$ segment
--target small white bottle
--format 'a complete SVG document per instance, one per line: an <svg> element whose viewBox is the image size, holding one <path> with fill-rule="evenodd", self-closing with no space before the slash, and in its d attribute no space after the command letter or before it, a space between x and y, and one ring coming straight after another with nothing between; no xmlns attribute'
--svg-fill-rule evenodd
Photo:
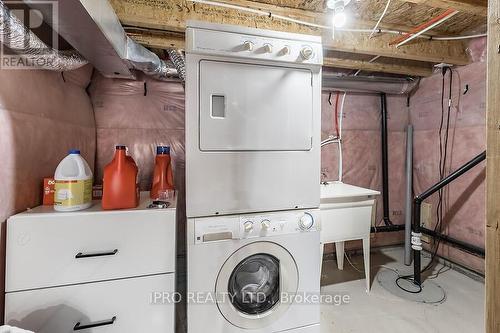
<svg viewBox="0 0 500 333"><path fill-rule="evenodd" d="M54 209L57 211L74 211L86 209L92 205L92 191L93 177L92 172L87 162L81 156L79 150L70 150L68 155L61 161L56 169L54 178L55 182Z"/></svg>

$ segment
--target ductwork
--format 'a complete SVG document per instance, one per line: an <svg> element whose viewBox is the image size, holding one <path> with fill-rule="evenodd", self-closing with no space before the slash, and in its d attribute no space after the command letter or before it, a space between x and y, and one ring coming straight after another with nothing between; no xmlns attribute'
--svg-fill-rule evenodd
<svg viewBox="0 0 500 333"><path fill-rule="evenodd" d="M134 70L139 70L156 79L167 80L177 77L184 79L184 61L181 53L177 50L175 55L171 55L171 62L160 59L157 55L128 37L112 7L107 0L58 0L59 20L47 23L88 60L104 77L135 79ZM31 0L27 5L34 6L39 0ZM49 14L42 11L45 16ZM177 75L179 70L181 74Z"/></svg>
<svg viewBox="0 0 500 333"><path fill-rule="evenodd" d="M381 77L344 76L335 73L323 72L323 81L322 85L324 90L338 90L351 92L368 93L380 93L401 95L410 93L418 86L419 80L414 78L403 78Z"/></svg>
<svg viewBox="0 0 500 333"><path fill-rule="evenodd" d="M124 60L127 60L132 68L141 71L154 78L160 80L167 79L178 76L178 72L174 65L161 60L157 55L131 39L127 35L127 51Z"/></svg>
<svg viewBox="0 0 500 333"><path fill-rule="evenodd" d="M82 67L88 63L77 51L58 51L48 46L23 24L9 9L1 0L0 2L0 36L2 43L12 51L17 53L28 65L42 69L60 71L67 71L76 69Z"/></svg>

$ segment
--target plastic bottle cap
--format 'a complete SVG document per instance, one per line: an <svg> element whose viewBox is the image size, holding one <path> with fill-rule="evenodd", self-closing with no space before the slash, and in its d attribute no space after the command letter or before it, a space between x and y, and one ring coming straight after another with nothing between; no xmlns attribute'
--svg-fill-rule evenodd
<svg viewBox="0 0 500 333"><path fill-rule="evenodd" d="M124 145L117 145L116 148L116 150L126 150L126 146Z"/></svg>
<svg viewBox="0 0 500 333"><path fill-rule="evenodd" d="M157 153L158 155L163 154L170 154L170 147L168 146L157 146Z"/></svg>
<svg viewBox="0 0 500 333"><path fill-rule="evenodd" d="M75 154L80 155L80 150L76 149L72 149L68 151L68 154Z"/></svg>

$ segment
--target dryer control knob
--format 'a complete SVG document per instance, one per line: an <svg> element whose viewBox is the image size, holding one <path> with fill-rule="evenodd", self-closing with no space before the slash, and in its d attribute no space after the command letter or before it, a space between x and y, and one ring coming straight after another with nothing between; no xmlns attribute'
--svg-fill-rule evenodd
<svg viewBox="0 0 500 333"><path fill-rule="evenodd" d="M263 220L261 222L262 229L265 229L266 230L270 228L271 226L271 222L267 219Z"/></svg>
<svg viewBox="0 0 500 333"><path fill-rule="evenodd" d="M308 46L304 46L301 50L300 52L301 56L304 60L308 60L312 59L314 55L314 51L312 47Z"/></svg>
<svg viewBox="0 0 500 333"><path fill-rule="evenodd" d="M242 46L243 46L243 49L247 51L253 51L254 47L254 43L250 41L245 41Z"/></svg>
<svg viewBox="0 0 500 333"><path fill-rule="evenodd" d="M273 46L270 44L267 43L263 45L264 52L268 53L272 53L273 51Z"/></svg>
<svg viewBox="0 0 500 333"><path fill-rule="evenodd" d="M304 213L304 214L300 219L298 224L299 224L300 229L305 230L311 229L314 224L314 219L312 215L308 213Z"/></svg>
<svg viewBox="0 0 500 333"><path fill-rule="evenodd" d="M284 46L279 53L280 56L285 56L290 54L291 52L291 50L289 46Z"/></svg>
<svg viewBox="0 0 500 333"><path fill-rule="evenodd" d="M253 222L251 221L245 221L243 227L244 225L244 231L248 233L252 231L253 229Z"/></svg>

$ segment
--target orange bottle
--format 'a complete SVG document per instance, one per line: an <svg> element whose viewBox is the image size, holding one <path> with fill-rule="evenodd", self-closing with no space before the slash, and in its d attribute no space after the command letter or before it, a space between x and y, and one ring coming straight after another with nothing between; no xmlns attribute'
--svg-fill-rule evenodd
<svg viewBox="0 0 500 333"><path fill-rule="evenodd" d="M117 209L134 208L138 206L139 202L139 193L137 183L136 181L138 172L138 168L132 157L126 154L126 146L116 146L115 154L113 159L104 169L102 208L105 209Z"/></svg>
<svg viewBox="0 0 500 333"><path fill-rule="evenodd" d="M174 190L173 174L171 164L170 147L166 146L157 146L157 154L155 159L155 163L153 179L152 187L150 193L150 197L153 199L158 199L159 195L159 192L167 190Z"/></svg>

